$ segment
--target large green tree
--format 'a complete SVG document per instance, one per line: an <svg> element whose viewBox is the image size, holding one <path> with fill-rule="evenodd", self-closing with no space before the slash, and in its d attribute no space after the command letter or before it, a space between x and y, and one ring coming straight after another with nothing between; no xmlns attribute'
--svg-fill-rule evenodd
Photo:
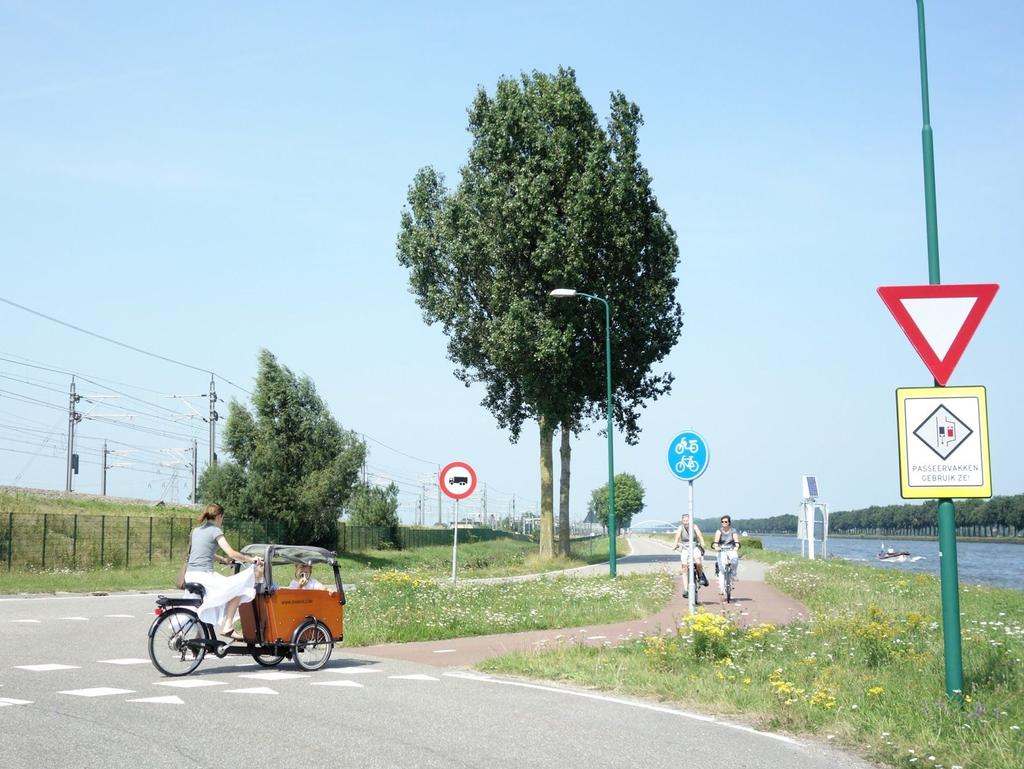
<svg viewBox="0 0 1024 769"><path fill-rule="evenodd" d="M616 530L627 529L631 526L631 520L645 508L644 496L645 492L643 485L634 475L626 473L615 474L616 500ZM588 510L602 527L608 528L608 487L607 483L592 492Z"/></svg>
<svg viewBox="0 0 1024 769"><path fill-rule="evenodd" d="M492 96L481 87L469 111L470 151L457 188L449 191L441 174L428 166L416 173L403 214L397 248L399 262L409 269L411 288L427 323L440 323L449 339L448 352L461 382L484 386L483 403L516 442L526 419L538 422L540 440L541 554L553 552L553 436L561 429L561 550L568 550L571 436L605 414L605 319L601 305L551 300L549 290L567 286L604 297L612 304L614 420L630 442L637 440L639 408L671 389L671 373L652 373L651 367L668 354L682 330L681 311L674 297L678 256L675 235L653 194L650 176L641 164L638 151L639 109L620 93L611 93L608 126L603 128L568 68L550 75L537 72L500 80Z"/></svg>
<svg viewBox="0 0 1024 769"><path fill-rule="evenodd" d="M298 377L266 350L259 353L258 372L252 399L252 412L235 401L231 402L224 432L224 444L232 459L206 468L199 485L199 498L204 502L221 502L229 512L262 521L273 521L282 524L289 542L336 547L337 519L356 484L366 448L354 433L340 428L308 377Z"/></svg>

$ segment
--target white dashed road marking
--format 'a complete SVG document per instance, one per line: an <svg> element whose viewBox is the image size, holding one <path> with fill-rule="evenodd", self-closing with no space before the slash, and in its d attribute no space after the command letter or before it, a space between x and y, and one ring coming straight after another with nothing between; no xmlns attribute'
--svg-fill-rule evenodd
<svg viewBox="0 0 1024 769"><path fill-rule="evenodd" d="M40 624L42 620L34 619L16 619L14 620L9 620L13 623L25 623Z"/></svg>
<svg viewBox="0 0 1024 769"><path fill-rule="evenodd" d="M230 690L222 690L226 693L251 694L270 695L276 695L279 693L274 690L267 687L254 687L252 688Z"/></svg>
<svg viewBox="0 0 1024 769"><path fill-rule="evenodd" d="M321 686L341 687L358 688L364 688L362 684L352 680L342 679L343 680L328 681L314 682L310 685Z"/></svg>
<svg viewBox="0 0 1024 769"><path fill-rule="evenodd" d="M16 668L34 672L47 672L59 670L63 670L78 669L79 666L59 664L39 664L37 665L29 665L15 666Z"/></svg>
<svg viewBox="0 0 1024 769"><path fill-rule="evenodd" d="M0 698L0 707L15 705L23 705L32 704L32 701L28 701L10 698Z"/></svg>
<svg viewBox="0 0 1024 769"><path fill-rule="evenodd" d="M441 654L454 653L458 650L455 649L440 649L436 650L433 650L433 653L437 654Z"/></svg>
<svg viewBox="0 0 1024 769"><path fill-rule="evenodd" d="M442 674L443 676L466 679L469 680L484 681L488 681L492 680L492 677L487 675L461 672L447 672Z"/></svg>
<svg viewBox="0 0 1024 769"><path fill-rule="evenodd" d="M101 660L98 662L102 663L118 665L125 665L148 664L151 660L140 658L125 658L121 659L117 659Z"/></svg>
<svg viewBox="0 0 1024 769"><path fill-rule="evenodd" d="M181 679L183 680L164 681L156 682L156 685L180 688L195 688L213 686L226 685L226 682L216 681L201 679Z"/></svg>
<svg viewBox="0 0 1024 769"><path fill-rule="evenodd" d="M411 674L409 675L397 675L389 676L390 679L397 679L421 681L439 681L439 678L424 674Z"/></svg>
<svg viewBox="0 0 1024 769"><path fill-rule="evenodd" d="M59 691L58 693L76 696L87 697L98 697L122 694L135 693L135 690L129 690L105 687L98 687L96 688L90 688L74 690Z"/></svg>
<svg viewBox="0 0 1024 769"><path fill-rule="evenodd" d="M300 678L307 678L310 676L306 674L284 672L259 672L261 673L241 674L238 675L239 678L246 678L271 681L280 680L284 680Z"/></svg>
<svg viewBox="0 0 1024 769"><path fill-rule="evenodd" d="M103 617L114 618L134 618L134 615L128 614L107 614Z"/></svg>
<svg viewBox="0 0 1024 769"><path fill-rule="evenodd" d="M133 702L159 704L163 704L182 705L186 703L174 694L169 696L165 696L134 699L129 699L128 702Z"/></svg>
<svg viewBox="0 0 1024 769"><path fill-rule="evenodd" d="M325 672L348 675L363 674L378 674L383 672L382 670L362 667L347 667L345 668L331 668L326 670Z"/></svg>
<svg viewBox="0 0 1024 769"><path fill-rule="evenodd" d="M88 617L74 616L67 617L61 617L58 619L65 621L88 621L89 619Z"/></svg>

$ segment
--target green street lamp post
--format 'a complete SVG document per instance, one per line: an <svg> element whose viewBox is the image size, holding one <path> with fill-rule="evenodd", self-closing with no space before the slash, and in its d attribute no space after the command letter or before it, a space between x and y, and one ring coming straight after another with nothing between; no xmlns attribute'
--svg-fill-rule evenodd
<svg viewBox="0 0 1024 769"><path fill-rule="evenodd" d="M616 577L616 541L617 531L615 513L615 498L613 434L612 366L610 327L610 306L606 299L571 289L559 288L551 291L549 295L556 298L566 298L581 297L598 301L604 305L605 315L605 343L606 365L607 407L608 482L608 520L609 542L609 573L611 577Z"/></svg>

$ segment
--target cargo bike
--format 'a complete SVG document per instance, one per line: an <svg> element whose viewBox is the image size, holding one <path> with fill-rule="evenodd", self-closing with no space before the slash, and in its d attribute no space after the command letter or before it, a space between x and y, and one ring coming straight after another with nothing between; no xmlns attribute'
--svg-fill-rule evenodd
<svg viewBox="0 0 1024 769"><path fill-rule="evenodd" d="M155 618L149 630L148 650L151 661L160 672L168 676L183 676L195 671L208 652L221 659L229 655L248 655L263 667L274 667L287 658L292 660L303 670L312 671L322 668L329 660L335 643L343 640L343 616L346 600L335 552L316 547L272 544L252 544L242 549L242 553L263 559L264 565L263 580L255 584L255 600L239 605L243 641L228 641L218 637L212 624L200 621L196 611L206 593L204 587L196 583L184 584L188 595L181 597L157 596ZM290 567L297 564L326 565L333 572L334 586L333 590L303 589L277 586L273 576L276 569L285 585L290 579ZM234 563L235 574L242 564Z"/></svg>

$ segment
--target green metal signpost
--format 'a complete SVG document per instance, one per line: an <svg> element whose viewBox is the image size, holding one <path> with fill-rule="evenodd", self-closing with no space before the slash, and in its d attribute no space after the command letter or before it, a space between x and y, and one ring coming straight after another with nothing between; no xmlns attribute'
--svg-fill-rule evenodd
<svg viewBox="0 0 1024 769"><path fill-rule="evenodd" d="M955 514L953 499L939 499L938 510L938 525L940 556L940 578L946 691L949 697L961 699L963 695L963 675ZM922 135L929 276L929 284L936 285L941 284L938 244L933 138L930 117L924 9L923 0L917 0L923 122Z"/></svg>

